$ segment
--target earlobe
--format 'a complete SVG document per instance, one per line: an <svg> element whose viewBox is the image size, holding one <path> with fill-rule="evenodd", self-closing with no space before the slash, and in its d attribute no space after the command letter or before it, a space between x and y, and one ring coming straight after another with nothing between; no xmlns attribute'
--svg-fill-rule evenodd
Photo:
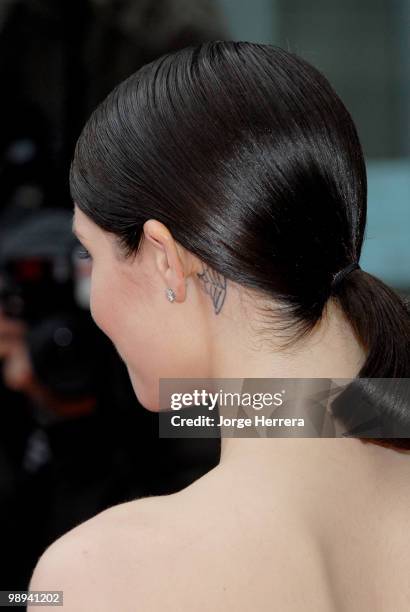
<svg viewBox="0 0 410 612"><path fill-rule="evenodd" d="M144 225L144 232L149 241L157 247L161 248L161 252L156 251L155 256L158 269L164 278L166 294L169 301L184 301L186 292L185 288L186 284L183 266L183 259L179 252L178 246L166 228L158 221L153 219L148 221Z"/></svg>
<svg viewBox="0 0 410 612"><path fill-rule="evenodd" d="M184 276L181 264L175 264L168 267L165 273L167 290L166 288L167 299L171 302L176 301L181 302L185 300L186 292L186 280Z"/></svg>

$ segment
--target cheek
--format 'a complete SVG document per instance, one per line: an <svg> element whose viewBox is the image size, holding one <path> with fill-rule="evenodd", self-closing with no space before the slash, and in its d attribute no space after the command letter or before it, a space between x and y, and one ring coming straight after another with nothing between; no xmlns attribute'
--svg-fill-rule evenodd
<svg viewBox="0 0 410 612"><path fill-rule="evenodd" d="M119 300L115 299L118 293L116 288L110 279L110 274L99 274L97 269L93 269L91 278L90 295L90 310L92 318L98 327L109 337L114 341L113 334L115 334L115 321L117 320L116 311Z"/></svg>
<svg viewBox="0 0 410 612"><path fill-rule="evenodd" d="M119 355L126 364L135 394L142 405L149 410L157 411L159 407L159 378L206 378L208 370L202 337L206 330L201 329L201 320L196 312L189 308L189 302L177 309L166 300L165 291L155 288L151 292L149 282L132 291L129 286L118 280L118 275L112 269L100 271L97 267L93 269L90 292L90 310L95 323L111 340Z"/></svg>
<svg viewBox="0 0 410 612"><path fill-rule="evenodd" d="M118 272L111 268L98 269L96 266L92 273L90 291L90 312L95 323L100 329L112 342L123 361L128 362L135 346L141 346L138 340L139 325L136 331L134 322L135 308L129 289L120 278Z"/></svg>

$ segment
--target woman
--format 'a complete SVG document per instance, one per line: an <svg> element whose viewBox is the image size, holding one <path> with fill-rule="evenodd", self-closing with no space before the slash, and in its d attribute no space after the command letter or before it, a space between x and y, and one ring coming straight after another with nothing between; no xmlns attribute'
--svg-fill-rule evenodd
<svg viewBox="0 0 410 612"><path fill-rule="evenodd" d="M366 173L362 150L350 115L324 76L304 60L277 47L243 42L214 41L161 57L123 81L93 113L77 143L71 174L71 193L75 204L74 229L92 259L91 310L95 322L111 339L126 364L137 398L148 410L159 411L159 378L406 378L410 376L410 316L402 299L382 282L358 267L366 222ZM44 553L34 572L30 589L63 590L67 610L201 610L408 611L410 604L409 439L399 437L365 443L362 439L258 438L222 438L220 464L186 489L173 495L138 500L111 508L63 536ZM408 427L409 406L395 410L394 397L384 410ZM339 416L348 427L356 406L345 402Z"/></svg>

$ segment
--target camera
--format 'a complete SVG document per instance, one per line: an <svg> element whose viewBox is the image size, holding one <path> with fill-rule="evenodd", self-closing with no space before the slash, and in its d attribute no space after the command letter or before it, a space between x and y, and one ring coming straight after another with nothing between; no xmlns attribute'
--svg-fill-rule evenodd
<svg viewBox="0 0 410 612"><path fill-rule="evenodd" d="M80 244L72 232L72 216L68 211L55 209L44 209L30 214L23 220L2 229L0 237L0 307L3 315L10 318L22 320L27 328L26 340L32 367L38 381L58 397L75 398L94 392L96 384L96 357L98 353L99 333L91 317L89 309L89 277L88 262L80 258Z"/></svg>

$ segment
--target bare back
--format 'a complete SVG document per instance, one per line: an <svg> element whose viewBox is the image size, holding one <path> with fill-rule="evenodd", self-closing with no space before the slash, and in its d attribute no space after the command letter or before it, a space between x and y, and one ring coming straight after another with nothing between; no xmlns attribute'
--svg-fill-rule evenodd
<svg viewBox="0 0 410 612"><path fill-rule="evenodd" d="M111 508L105 519L118 572L112 573L112 564L100 568L104 580L110 582L112 595L122 611L135 610L150 612L155 610L240 612L278 610L282 612L324 612L355 611L406 612L410 609L410 457L404 455L396 461L393 451L380 448L375 451L383 461L385 452L392 463L371 484L361 473L346 475L351 485L349 492L337 483L328 493L303 499L298 492L301 487L285 491L273 483L270 489L261 487L260 494L232 482L232 474L217 468L182 491L169 496L146 498Z"/></svg>

